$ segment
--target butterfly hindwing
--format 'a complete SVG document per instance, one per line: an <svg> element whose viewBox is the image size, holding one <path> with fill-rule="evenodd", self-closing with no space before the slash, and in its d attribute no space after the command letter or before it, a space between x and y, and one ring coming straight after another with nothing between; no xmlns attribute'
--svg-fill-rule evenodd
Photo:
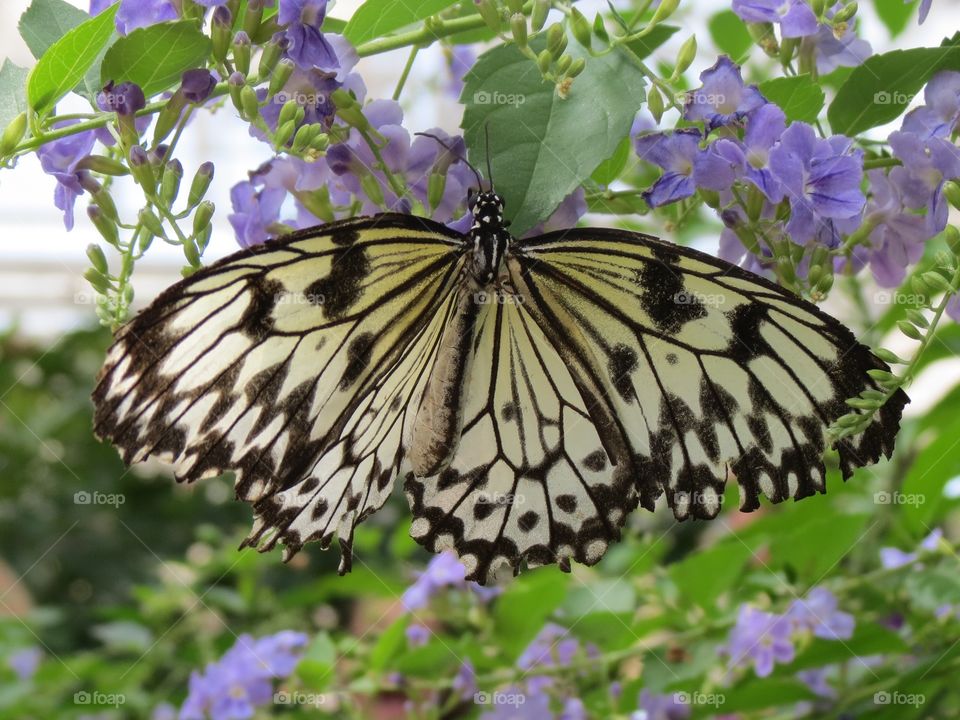
<svg viewBox="0 0 960 720"><path fill-rule="evenodd" d="M627 514L637 506L637 495L633 485L632 459L619 430L609 431L614 420L604 413L604 404L586 380L569 368L561 338L543 330L519 296L503 289L479 293L476 301L485 304L477 325L471 375L466 385L462 435L450 466L434 477L419 478L410 473L405 484L413 515L411 534L432 551L455 548L467 568L468 578L484 583L519 569L521 561L533 566L556 562L569 569L570 559L594 565L618 536Z"/></svg>
<svg viewBox="0 0 960 720"><path fill-rule="evenodd" d="M215 263L172 287L119 332L94 391L96 432L119 447L128 464L154 456L173 463L178 479L190 481L234 470L238 497L254 504L257 517L249 542L272 546L279 538L293 551L312 538L328 544L334 531L348 544L354 525L385 502L404 454L404 436L411 399L421 388L462 261L462 237L434 223L403 215L383 215L328 225L258 246Z"/></svg>
<svg viewBox="0 0 960 720"><path fill-rule="evenodd" d="M772 283L708 255L636 234L610 230L585 229L552 233L523 242L515 254L532 304L559 304L579 328L583 354L593 357L604 378L613 410L623 423L640 467L636 482L642 505L649 509L663 491L677 518L716 516L729 474L740 484L742 510L756 509L761 492L775 502L825 491L825 469L822 455L828 444L827 426L849 410L844 401L875 385L867 370L888 369L839 322ZM845 479L857 467L878 461L881 454L889 456L906 396L898 391L864 433L839 444L840 464Z"/></svg>

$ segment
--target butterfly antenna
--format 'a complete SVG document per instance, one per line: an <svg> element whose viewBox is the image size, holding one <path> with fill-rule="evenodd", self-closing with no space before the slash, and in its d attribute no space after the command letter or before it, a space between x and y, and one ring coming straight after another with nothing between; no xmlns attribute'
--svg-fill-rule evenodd
<svg viewBox="0 0 960 720"><path fill-rule="evenodd" d="M489 123L484 123L485 143L485 149L488 178L491 189L493 191L494 183L492 175L491 158L489 140Z"/></svg>
<svg viewBox="0 0 960 720"><path fill-rule="evenodd" d="M482 178L477 169L464 157L460 157L453 148L452 148L443 140L439 137L433 134L424 132L417 132L413 134L430 138L434 140L449 152L459 161L464 163L474 174L477 180L478 186L478 192L483 192Z"/></svg>

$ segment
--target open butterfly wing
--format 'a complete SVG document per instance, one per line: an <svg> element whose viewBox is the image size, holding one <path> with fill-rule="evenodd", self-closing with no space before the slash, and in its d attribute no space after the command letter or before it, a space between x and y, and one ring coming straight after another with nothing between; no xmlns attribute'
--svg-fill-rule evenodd
<svg viewBox="0 0 960 720"><path fill-rule="evenodd" d="M553 330L570 338L581 357L591 357L602 376L612 410L623 425L640 469L635 479L641 505L649 509L664 491L676 517L713 518L719 511L728 474L740 484L742 510L756 509L761 492L775 502L825 491L824 452L829 424L850 410L844 401L875 385L867 370L888 368L837 321L771 282L697 251L671 245L648 236L613 230L580 229L550 233L519 244L512 261L519 291L533 308L558 308L550 315L573 325ZM839 443L842 476L891 453L906 395L898 390L864 433Z"/></svg>
<svg viewBox="0 0 960 720"><path fill-rule="evenodd" d="M463 237L435 223L404 215L383 215L312 228L234 255L200 271L171 288L117 333L94 392L96 433L116 444L129 464L153 456L174 464L178 480L190 481L234 470L238 497L254 504L257 519L247 543L270 547L282 539L290 555L309 539L328 544L335 530L345 548L341 571L349 568L349 545L354 525L383 504L399 471L409 430L411 401L421 389L442 330L462 260Z"/></svg>
<svg viewBox="0 0 960 720"><path fill-rule="evenodd" d="M617 538L627 515L637 505L632 456L614 416L591 377L591 369L568 355L572 346L551 326L540 326L520 295L491 290L477 300L485 304L476 330L473 370L466 386L463 430L459 445L448 468L432 478L419 478L409 473L405 485L413 515L411 535L434 552L454 548L467 568L467 578L486 583L518 570L523 561L532 566L557 562L567 569L571 559L594 565Z"/></svg>

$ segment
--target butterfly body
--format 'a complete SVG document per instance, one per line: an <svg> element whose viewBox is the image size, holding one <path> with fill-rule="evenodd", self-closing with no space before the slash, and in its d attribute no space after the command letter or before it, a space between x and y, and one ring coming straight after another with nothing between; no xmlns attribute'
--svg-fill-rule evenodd
<svg viewBox="0 0 960 720"><path fill-rule="evenodd" d="M255 521L246 543L266 551L282 541L288 558L307 542L340 540L342 573L350 569L353 528L383 505L400 478L412 511L411 536L432 551L455 549L471 578L486 583L525 565L597 563L638 504L651 511L661 495L678 519L716 517L729 480L739 484L742 510L756 509L761 495L775 502L826 492L827 426L848 410L844 400L877 385L867 371L887 369L844 325L771 282L707 255L644 235L609 229L579 228L522 239L512 238L502 222L503 200L492 192L473 197L474 226L467 236L424 218L389 213L311 228L225 258L173 286L117 333L94 393L97 433L120 447L127 463L155 456L172 462L178 479L190 481L233 470L238 497L254 505ZM906 396L898 390L863 433L836 445L843 477L891 452Z"/></svg>

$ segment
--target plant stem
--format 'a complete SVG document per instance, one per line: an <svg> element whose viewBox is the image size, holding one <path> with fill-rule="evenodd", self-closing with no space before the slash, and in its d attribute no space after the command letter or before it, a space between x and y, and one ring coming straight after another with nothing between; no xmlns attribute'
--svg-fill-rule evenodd
<svg viewBox="0 0 960 720"><path fill-rule="evenodd" d="M879 158L865 159L863 165L865 170L879 168L892 167L901 165L902 163L899 159L892 157L883 157Z"/></svg>
<svg viewBox="0 0 960 720"><path fill-rule="evenodd" d="M392 98L394 101L398 101L405 85L420 49L420 45L413 45L394 92Z"/></svg>

